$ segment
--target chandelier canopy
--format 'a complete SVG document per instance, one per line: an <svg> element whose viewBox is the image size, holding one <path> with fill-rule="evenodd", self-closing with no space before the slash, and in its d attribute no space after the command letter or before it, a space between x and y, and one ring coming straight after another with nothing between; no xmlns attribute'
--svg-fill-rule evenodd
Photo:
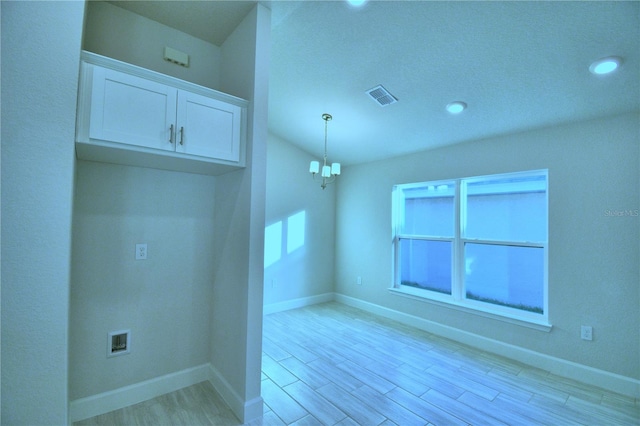
<svg viewBox="0 0 640 426"><path fill-rule="evenodd" d="M325 122L324 152L323 165L320 170L320 161L311 161L309 170L314 180L316 179L316 176L319 172L322 179L321 184L322 189L324 190L328 184L333 183L338 175L340 175L341 169L340 163L333 163L329 166L327 163L327 138L328 122L332 120L332 116L327 113L322 114L322 118Z"/></svg>

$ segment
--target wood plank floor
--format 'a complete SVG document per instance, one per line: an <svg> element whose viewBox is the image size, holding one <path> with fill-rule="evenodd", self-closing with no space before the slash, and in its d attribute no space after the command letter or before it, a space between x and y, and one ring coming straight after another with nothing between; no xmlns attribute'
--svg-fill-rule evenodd
<svg viewBox="0 0 640 426"><path fill-rule="evenodd" d="M262 393L265 403L264 415L250 426L273 425L509 425L640 425L640 402L634 399L556 376L547 372L479 351L407 326L336 303L328 303L264 316ZM237 420L207 382L139 404L75 424L184 424L238 425Z"/></svg>

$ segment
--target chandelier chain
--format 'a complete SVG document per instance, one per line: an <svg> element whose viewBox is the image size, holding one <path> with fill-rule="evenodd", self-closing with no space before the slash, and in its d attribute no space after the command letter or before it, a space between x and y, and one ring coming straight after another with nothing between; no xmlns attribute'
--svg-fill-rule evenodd
<svg viewBox="0 0 640 426"><path fill-rule="evenodd" d="M328 130L328 121L332 120L332 116L328 113L324 113L322 116L323 120L325 120L325 128L324 149L324 164L326 167L327 154L327 150Z"/></svg>

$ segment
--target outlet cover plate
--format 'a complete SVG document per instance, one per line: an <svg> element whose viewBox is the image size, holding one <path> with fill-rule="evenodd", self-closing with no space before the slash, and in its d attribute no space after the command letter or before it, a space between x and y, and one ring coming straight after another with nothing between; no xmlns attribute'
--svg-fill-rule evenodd
<svg viewBox="0 0 640 426"><path fill-rule="evenodd" d="M585 325L581 326L581 339L583 340L592 341L593 339L593 330L591 326L583 326Z"/></svg>
<svg viewBox="0 0 640 426"><path fill-rule="evenodd" d="M145 243L140 243L135 245L136 250L135 253L135 259L138 260L146 260L147 258L147 244Z"/></svg>

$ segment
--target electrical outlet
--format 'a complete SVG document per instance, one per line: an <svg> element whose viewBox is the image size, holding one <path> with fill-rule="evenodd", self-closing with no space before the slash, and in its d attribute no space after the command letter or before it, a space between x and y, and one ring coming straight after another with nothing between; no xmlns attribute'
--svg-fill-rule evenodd
<svg viewBox="0 0 640 426"><path fill-rule="evenodd" d="M147 246L146 242L141 244L136 244L136 248L135 257L136 260L146 260L147 258Z"/></svg>
<svg viewBox="0 0 640 426"><path fill-rule="evenodd" d="M587 326L583 325L582 327L581 325L581 339L583 340L592 341L593 339L593 331L591 326Z"/></svg>
<svg viewBox="0 0 640 426"><path fill-rule="evenodd" d="M359 276L357 278L357 285L362 285L362 278L363 277Z"/></svg>

